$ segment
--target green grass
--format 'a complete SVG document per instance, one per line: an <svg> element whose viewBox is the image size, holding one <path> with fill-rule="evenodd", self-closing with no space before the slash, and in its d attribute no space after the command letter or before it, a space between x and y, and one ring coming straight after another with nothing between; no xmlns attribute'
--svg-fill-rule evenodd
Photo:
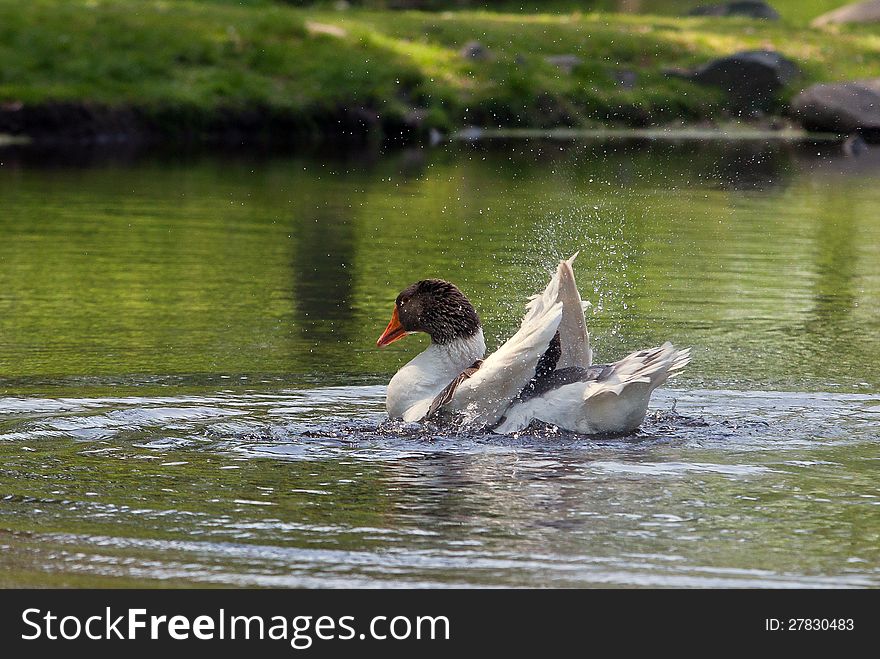
<svg viewBox="0 0 880 659"><path fill-rule="evenodd" d="M351 6L372 9L404 8L437 11L471 9L507 13L554 13L625 12L634 14L676 16L684 16L690 10L699 6L721 4L728 0L349 0ZM769 4L779 13L782 21L789 24L804 26L820 15L853 2L855 0L769 0ZM285 4L290 6L331 7L335 4L332 0L202 0L208 2L231 4L248 4L252 5Z"/></svg>
<svg viewBox="0 0 880 659"><path fill-rule="evenodd" d="M631 13L673 16L684 16L690 9L706 5L721 4L726 0L642 0L626 2L619 0L553 0L541 2L537 1L515 0L488 0L482 3L476 2L494 10L517 11L553 11L570 13L576 11L599 11L610 12L617 11L622 5L629 6ZM852 2L854 0L769 0L768 3L778 12L783 23L805 26L817 16Z"/></svg>
<svg viewBox="0 0 880 659"><path fill-rule="evenodd" d="M26 107L66 101L137 110L170 132L210 124L213 116L253 112L316 123L342 109L368 108L394 124L417 108L426 118L426 125L445 128L471 124L528 127L663 124L671 121L715 118L723 114L720 94L663 75L665 68L697 65L723 54L750 48L774 48L799 62L806 73L799 84L880 75L880 27L813 29L804 26L811 16L801 13L789 21L784 8L798 6L793 0L774 3L786 19L780 22L603 13L408 12L358 9L336 11L325 6L305 8L261 0L247 2L159 0L0 0L0 103L22 102ZM471 39L485 44L492 56L488 61L464 60L457 51ZM546 55L575 54L583 61L568 75L545 61ZM638 72L636 88L628 92L615 82L620 71ZM809 3L816 15L835 2ZM645 2L662 11L667 2Z"/></svg>

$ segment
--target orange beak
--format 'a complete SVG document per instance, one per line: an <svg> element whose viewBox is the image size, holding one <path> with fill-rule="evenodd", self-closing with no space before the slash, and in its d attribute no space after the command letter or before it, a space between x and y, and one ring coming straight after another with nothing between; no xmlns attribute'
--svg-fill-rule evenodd
<svg viewBox="0 0 880 659"><path fill-rule="evenodd" d="M382 347L386 346L406 336L407 331L401 326L396 305L392 314L391 320L383 333L377 341L377 346Z"/></svg>

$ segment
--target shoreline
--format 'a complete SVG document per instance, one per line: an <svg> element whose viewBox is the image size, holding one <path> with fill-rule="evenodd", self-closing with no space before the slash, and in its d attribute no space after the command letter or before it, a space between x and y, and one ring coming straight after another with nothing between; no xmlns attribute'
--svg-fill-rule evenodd
<svg viewBox="0 0 880 659"><path fill-rule="evenodd" d="M0 147L11 144L62 147L105 145L232 145L248 143L257 146L299 146L332 142L362 144L377 141L412 143L428 137L427 129L399 115L383 115L364 107L332 109L328 111L296 113L279 111L257 106L236 110L221 108L208 112L193 112L176 107L157 111L138 107L116 108L88 102L67 102L30 105L20 104L0 105Z"/></svg>
<svg viewBox="0 0 880 659"><path fill-rule="evenodd" d="M470 127L453 133L448 140L465 142L501 140L534 139L557 141L620 140L677 141L773 141L803 143L842 143L847 136L830 133L812 132L795 128L772 129L739 124L734 126L719 124L711 127L700 125L690 126L686 125L662 128L612 128L578 129L561 128L557 129L499 129Z"/></svg>
<svg viewBox="0 0 880 659"><path fill-rule="evenodd" d="M181 123L175 130L166 129L175 111L166 110L164 122L157 122L146 112L134 108L117 110L85 103L81 104L66 103L41 106L22 106L11 110L0 106L0 148L29 146L61 149L99 146L166 147L172 145L191 147L267 147L291 149L329 144L356 147L369 145L388 146L435 145L441 142L478 142L527 139L565 141L621 139L668 140L749 140L832 143L846 141L847 135L809 131L786 122L784 117L765 117L759 120L735 122L701 121L654 127L490 127L468 126L441 132L436 128L395 116L383 116L366 108L342 109L322 117L273 113L260 108L239 112L226 111Z"/></svg>

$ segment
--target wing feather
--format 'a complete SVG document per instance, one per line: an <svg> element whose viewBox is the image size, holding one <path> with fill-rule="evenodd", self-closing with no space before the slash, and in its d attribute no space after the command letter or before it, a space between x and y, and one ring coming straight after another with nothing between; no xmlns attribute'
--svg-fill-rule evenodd
<svg viewBox="0 0 880 659"><path fill-rule="evenodd" d="M493 425L498 421L514 399L534 376L537 364L557 331L562 315L562 304L558 302L541 309L541 313L534 313L530 310L517 333L493 353L486 358L477 372L460 384L450 405L452 409L463 414L466 423L478 425Z"/></svg>

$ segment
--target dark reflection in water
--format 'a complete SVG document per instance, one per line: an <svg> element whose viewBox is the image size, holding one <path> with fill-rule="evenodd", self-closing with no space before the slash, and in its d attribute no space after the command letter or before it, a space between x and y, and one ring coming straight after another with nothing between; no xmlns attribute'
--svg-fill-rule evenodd
<svg viewBox="0 0 880 659"><path fill-rule="evenodd" d="M818 228L816 243L818 248L815 289L814 295L815 305L806 326L809 331L828 341L854 340L858 342L857 325L853 321L853 310L858 304L856 277L857 249L858 234L856 222L840 220L859 212L858 204L846 199L841 199L843 213L830 213L824 216Z"/></svg>
<svg viewBox="0 0 880 659"><path fill-rule="evenodd" d="M356 238L352 217L345 216L352 211L348 197L328 199L308 195L298 203L294 254L292 269L296 322L306 341L331 339L338 342L350 342L355 328L349 321L353 314L354 278L356 271Z"/></svg>
<svg viewBox="0 0 880 659"><path fill-rule="evenodd" d="M724 152L724 155L715 161L710 177L718 182L720 187L733 190L770 190L775 188L782 189L791 181L791 168L790 153L778 145L773 149L759 143L746 142Z"/></svg>
<svg viewBox="0 0 880 659"><path fill-rule="evenodd" d="M758 140L741 140L720 144L695 140L662 140L643 138L616 138L581 141L538 139L528 141L495 139L469 144L469 148L488 159L502 144L512 162L521 162L531 168L537 161L551 166L562 158L561 152L569 155L574 152L581 163L601 163L604 177L621 185L638 187L646 177L646 154L653 153L663 165L663 172L676 181L683 177L691 184L699 184L734 190L762 190L785 186L793 174L792 155L805 147L783 142L765 142ZM595 167L583 166L553 173L558 176L575 177L583 174L594 177L598 174ZM843 154L833 153L837 158Z"/></svg>

